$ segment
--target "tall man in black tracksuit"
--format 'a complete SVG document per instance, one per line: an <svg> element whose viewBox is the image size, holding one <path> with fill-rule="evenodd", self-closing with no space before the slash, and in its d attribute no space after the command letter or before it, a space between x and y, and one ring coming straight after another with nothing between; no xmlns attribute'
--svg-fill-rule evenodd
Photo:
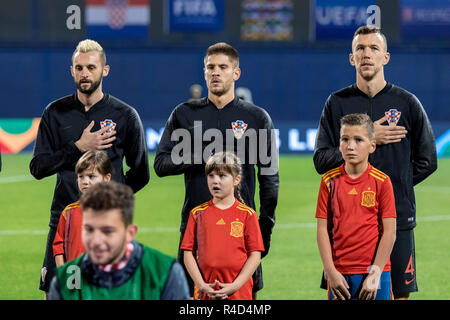
<svg viewBox="0 0 450 320"><path fill-rule="evenodd" d="M108 154L109 158L113 165L113 180L127 184L136 192L145 186L149 180L148 156L143 127L140 119L135 109L111 95L102 92L102 78L108 75L109 67L106 63L106 57L102 47L96 41L86 40L79 43L72 57L71 72L77 87L77 93L64 97L49 104L44 111L41 119L30 167L31 174L39 180L57 173L57 178L51 210L50 228L47 240L47 246L41 276L40 289L48 293L50 282L54 275L56 270L52 247L61 212L67 205L79 200L79 193L76 182L75 165L78 160L85 151L94 149L105 150ZM130 169L124 175L123 170L123 157Z"/></svg>
<svg viewBox="0 0 450 320"><path fill-rule="evenodd" d="M274 128L270 117L265 110L235 97L234 84L240 75L238 52L226 43L218 43L208 48L204 61L204 73L208 91L208 97L194 101L182 103L175 108L167 121L156 155L154 166L156 174L161 177L171 175L184 174L186 192L180 229L182 240L191 209L207 201L212 197L208 189L205 173L205 163L212 154L221 151L236 151L243 164L243 175L241 185L241 195L245 203L254 209L255 183L257 176L260 189L260 210L259 221L265 248L264 255L268 253L272 229L275 223L275 209L277 204L279 184L278 169L278 152L275 139ZM262 288L261 268L259 267L254 277L254 293ZM180 251L178 259L182 262L184 257ZM257 175L255 173L255 163L258 168Z"/></svg>
<svg viewBox="0 0 450 320"><path fill-rule="evenodd" d="M437 157L433 132L425 111L420 102L414 95L403 89L385 81L383 68L389 61L386 38L378 28L365 26L358 29L353 38L350 62L356 68L356 83L331 94L327 100L320 119L314 154L314 162L317 172L322 174L340 165L344 161L338 149L339 145L340 118L349 113L367 113L374 122L377 147L375 151L369 158L370 163L391 177L396 201L397 219L397 236L391 255L391 274L394 299L407 299L410 292L417 292L414 235L413 229L416 225L416 212L414 186L422 181L437 169Z"/></svg>

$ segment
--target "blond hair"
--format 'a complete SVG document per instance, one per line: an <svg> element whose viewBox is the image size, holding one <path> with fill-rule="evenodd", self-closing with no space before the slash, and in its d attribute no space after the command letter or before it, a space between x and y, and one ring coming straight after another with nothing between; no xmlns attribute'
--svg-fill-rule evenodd
<svg viewBox="0 0 450 320"><path fill-rule="evenodd" d="M106 56L104 50L100 44L96 41L88 39L82 41L80 41L77 46L72 56L72 62L75 55L75 54L80 53L94 52L93 51L99 52L101 61L103 66L106 65Z"/></svg>

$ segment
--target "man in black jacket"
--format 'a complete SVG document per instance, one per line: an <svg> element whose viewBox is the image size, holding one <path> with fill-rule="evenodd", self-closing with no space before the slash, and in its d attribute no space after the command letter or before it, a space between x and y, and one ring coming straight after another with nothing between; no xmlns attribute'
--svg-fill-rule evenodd
<svg viewBox="0 0 450 320"><path fill-rule="evenodd" d="M106 151L114 169L112 179L118 182L127 184L136 192L145 186L149 180L148 156L143 127L140 119L135 109L116 98L102 91L102 81L109 71L104 50L97 42L90 40L85 40L79 43L72 57L71 72L77 87L77 93L57 100L49 104L44 111L40 123L30 167L31 174L39 180L57 173L57 178L51 210L50 228L47 240L47 247L41 277L40 289L48 293L50 281L56 270L52 247L53 242L61 212L67 205L78 200L79 196L74 169L76 163L85 151L97 149ZM130 169L124 175L123 168L123 157Z"/></svg>
<svg viewBox="0 0 450 320"><path fill-rule="evenodd" d="M426 113L420 102L414 95L403 89L385 81L383 68L389 61L390 56L387 50L387 40L378 28L365 26L356 30L352 44L352 52L349 57L351 65L356 67L356 83L331 94L325 103L318 129L314 154L314 162L317 172L322 174L340 165L343 160L338 148L339 144L340 118L349 113L367 113L374 122L377 147L375 151L369 158L370 163L391 177L396 201L397 219L397 236L391 255L391 268L392 286L395 299L407 299L410 292L417 292L414 235L413 229L416 225L416 212L414 186L426 178L438 168L434 135Z"/></svg>
<svg viewBox="0 0 450 320"><path fill-rule="evenodd" d="M154 168L157 175L161 177L171 175L185 174L185 199L182 211L182 219L180 228L182 240L191 209L211 199L211 195L208 189L205 173L205 163L212 154L221 151L236 151L243 164L243 174L240 191L245 204L255 209L255 164L258 168L258 178L260 189L260 210L259 221L265 248L264 256L268 252L272 230L275 223L275 209L277 204L279 184L278 167L278 152L276 144L274 128L270 117L265 110L235 97L234 90L235 81L240 78L239 59L237 51L226 43L218 43L208 48L204 61L204 73L209 97L194 101L182 103L174 109L167 122L155 157ZM254 292L262 288L261 268L259 267L254 278ZM183 254L179 252L179 261L183 262Z"/></svg>

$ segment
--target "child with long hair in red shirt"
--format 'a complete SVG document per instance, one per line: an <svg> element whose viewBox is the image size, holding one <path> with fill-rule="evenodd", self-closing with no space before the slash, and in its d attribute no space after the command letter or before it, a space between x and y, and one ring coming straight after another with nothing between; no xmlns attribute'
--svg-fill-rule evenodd
<svg viewBox="0 0 450 320"><path fill-rule="evenodd" d="M255 211L238 200L240 198L241 165L237 156L229 152L222 152L214 155L207 161L205 171L209 190L213 197L211 200L191 210L186 230L181 247L184 252L184 262L189 273L195 284L194 299L208 300L212 299L251 300L253 283L252 276L261 260L261 253L264 249L257 215Z"/></svg>

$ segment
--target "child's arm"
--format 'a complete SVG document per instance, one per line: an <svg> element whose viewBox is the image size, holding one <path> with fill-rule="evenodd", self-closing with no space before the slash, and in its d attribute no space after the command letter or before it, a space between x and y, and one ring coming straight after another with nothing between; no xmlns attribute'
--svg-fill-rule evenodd
<svg viewBox="0 0 450 320"><path fill-rule="evenodd" d="M214 289L215 283L211 284L207 284L203 279L202 275L200 271L196 260L193 255L192 251L189 251L185 250L184 253L184 263L188 272L195 284L199 290L199 291L204 293L211 297L210 295L214 292Z"/></svg>
<svg viewBox="0 0 450 320"><path fill-rule="evenodd" d="M216 282L221 289L214 293L216 299L225 299L240 289L250 278L253 274L260 263L261 259L261 251L253 251L249 253L247 260L243 266L239 274L236 278L232 283L221 283L217 281Z"/></svg>
<svg viewBox="0 0 450 320"><path fill-rule="evenodd" d="M327 226L327 219L317 218L317 241L326 276L326 279L333 294L336 298L344 300L346 299L350 299L351 296L349 290L348 292L349 286L345 279L339 271L335 268L332 257L332 253L330 241Z"/></svg>
<svg viewBox="0 0 450 320"><path fill-rule="evenodd" d="M65 235L66 221L65 214L66 216L65 209L61 214L52 247L56 265L57 267L61 266L65 263L64 258L65 249L64 246Z"/></svg>
<svg viewBox="0 0 450 320"><path fill-rule="evenodd" d="M64 255L62 254L57 254L59 255L55 255L55 262L57 267L61 266L65 263L64 260Z"/></svg>
<svg viewBox="0 0 450 320"><path fill-rule="evenodd" d="M359 299L364 300L375 299L381 274L389 258L395 241L396 235L396 218L382 218L383 228L383 233L380 240L375 257L374 263L370 268L368 272L369 273L364 282L360 292Z"/></svg>

